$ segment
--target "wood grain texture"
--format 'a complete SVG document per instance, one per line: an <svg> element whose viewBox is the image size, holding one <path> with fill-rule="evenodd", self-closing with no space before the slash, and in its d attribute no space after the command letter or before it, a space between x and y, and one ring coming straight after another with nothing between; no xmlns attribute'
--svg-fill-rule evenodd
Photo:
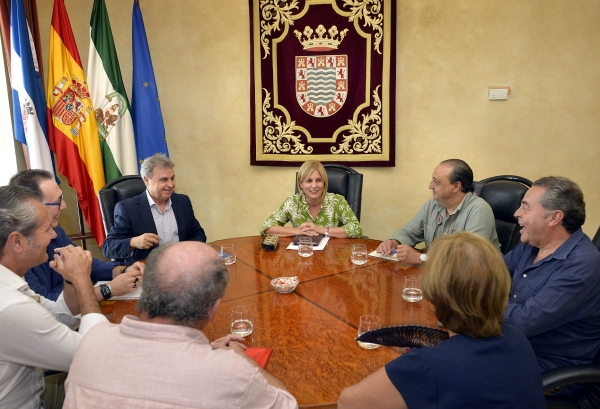
<svg viewBox="0 0 600 409"><path fill-rule="evenodd" d="M230 311L233 306L242 304L251 306L254 330L246 339L247 346L266 347L275 349L266 369L284 383L302 407L334 408L340 392L346 387L358 382L400 355L397 348L382 347L372 350L362 349L355 341L359 317L365 314L374 314L380 317L382 326L417 324L437 328L437 321L427 302L410 303L403 301L401 295L404 278L407 274L420 274L417 267L372 257L363 267L350 263L351 245L362 241L370 252L375 250L380 241L365 239L331 239L324 251L315 251L313 257L303 258L294 251L285 249L292 239L282 238L275 252L261 250L261 237L245 237L219 241L211 244L219 251L221 244L235 244L237 263L227 267L230 275L230 282L220 307L213 321L202 330L211 341L225 335L230 331ZM119 323L125 314L137 314L134 301L106 301L101 304L111 322ZM270 278L298 275L300 282L292 294L279 294L270 285Z"/></svg>

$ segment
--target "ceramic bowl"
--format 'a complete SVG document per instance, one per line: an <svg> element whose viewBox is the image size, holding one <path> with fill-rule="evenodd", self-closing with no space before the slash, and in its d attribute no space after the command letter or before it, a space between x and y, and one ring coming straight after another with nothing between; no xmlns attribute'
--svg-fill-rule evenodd
<svg viewBox="0 0 600 409"><path fill-rule="evenodd" d="M299 282L298 277L294 276L295 277L279 277L271 280L271 285L280 293L289 293L293 292Z"/></svg>

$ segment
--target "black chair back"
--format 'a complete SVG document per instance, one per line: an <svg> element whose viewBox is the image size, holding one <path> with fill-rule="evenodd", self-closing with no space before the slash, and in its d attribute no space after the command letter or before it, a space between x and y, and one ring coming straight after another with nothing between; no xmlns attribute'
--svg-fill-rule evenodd
<svg viewBox="0 0 600 409"><path fill-rule="evenodd" d="M127 175L113 180L104 186L99 192L99 200L105 232L108 234L114 225L114 212L116 205L119 201L139 195L146 190L145 184L140 176L136 175Z"/></svg>
<svg viewBox="0 0 600 409"><path fill-rule="evenodd" d="M553 369L542 373L543 388L545 392L552 390L558 387L574 384L579 384L585 387L583 390L574 396L560 396L546 395L546 401L547 409L568 409L572 408L583 409L595 409L600 408L600 349L591 364L575 365Z"/></svg>
<svg viewBox="0 0 600 409"><path fill-rule="evenodd" d="M327 173L328 181L328 192L343 195L359 221L360 221L362 197L363 175L351 168L340 164L323 164L324 167ZM299 193L297 183L295 189L295 193Z"/></svg>
<svg viewBox="0 0 600 409"><path fill-rule="evenodd" d="M594 237L592 240L592 241L596 248L600 251L600 228L599 228Z"/></svg>
<svg viewBox="0 0 600 409"><path fill-rule="evenodd" d="M480 182L474 182L475 192L489 204L493 211L496 222L496 229L501 247L501 253L506 254L520 242L520 227L514 214L519 207L525 194L532 184L530 180L518 176L508 175L502 175L485 179Z"/></svg>

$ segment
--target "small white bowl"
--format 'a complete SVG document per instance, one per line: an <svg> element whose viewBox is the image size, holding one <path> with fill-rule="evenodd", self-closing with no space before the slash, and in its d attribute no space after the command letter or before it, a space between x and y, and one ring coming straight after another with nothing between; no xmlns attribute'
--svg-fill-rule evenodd
<svg viewBox="0 0 600 409"><path fill-rule="evenodd" d="M297 276L292 277L281 277L275 278L271 280L271 285L280 293L290 293L294 291L299 281Z"/></svg>

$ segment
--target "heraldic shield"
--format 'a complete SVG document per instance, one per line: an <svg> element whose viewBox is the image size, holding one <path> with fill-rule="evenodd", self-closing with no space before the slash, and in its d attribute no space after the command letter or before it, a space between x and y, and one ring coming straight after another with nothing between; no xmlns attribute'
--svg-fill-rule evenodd
<svg viewBox="0 0 600 409"><path fill-rule="evenodd" d="M310 159L326 162L344 163L349 166L395 166L395 0L250 0L252 42L251 117L250 155L251 165L282 166L297 166Z"/></svg>
<svg viewBox="0 0 600 409"><path fill-rule="evenodd" d="M92 111L92 108L83 101L89 99L90 95L85 82L74 76L73 76L70 85L67 78L63 77L59 83L55 85L53 90L54 104L52 110L52 114L57 120L63 124L71 127L71 134L78 136L81 125ZM77 122L74 127L72 125Z"/></svg>
<svg viewBox="0 0 600 409"><path fill-rule="evenodd" d="M335 114L344 104L346 100L347 88L348 84L347 79L348 55L320 55L318 56L302 56L296 57L296 94L299 105L302 107L303 111L313 116L324 117Z"/></svg>

